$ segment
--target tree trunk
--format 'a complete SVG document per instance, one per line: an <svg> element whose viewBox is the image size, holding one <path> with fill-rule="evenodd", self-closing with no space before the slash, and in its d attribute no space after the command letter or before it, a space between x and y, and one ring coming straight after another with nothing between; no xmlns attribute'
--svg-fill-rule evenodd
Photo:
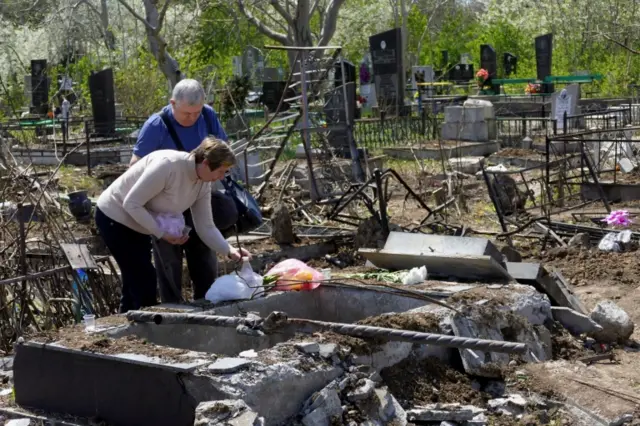
<svg viewBox="0 0 640 426"><path fill-rule="evenodd" d="M109 16L108 11L107 0L101 0L100 15L101 25L102 25L105 42L106 47L110 50L115 50L116 46L116 40L115 36L113 32L109 26Z"/></svg>
<svg viewBox="0 0 640 426"><path fill-rule="evenodd" d="M165 75L172 89L177 82L183 78L177 60L171 56L167 50L167 44L163 37L159 34L161 28L159 28L159 14L157 6L157 0L143 0L146 14L146 20L154 30L148 26L145 27L150 49L156 60L161 71Z"/></svg>

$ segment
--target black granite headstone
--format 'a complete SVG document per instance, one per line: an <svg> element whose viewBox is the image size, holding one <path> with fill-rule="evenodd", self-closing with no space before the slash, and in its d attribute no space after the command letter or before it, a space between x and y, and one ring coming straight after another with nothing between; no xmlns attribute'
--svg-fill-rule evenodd
<svg viewBox="0 0 640 426"><path fill-rule="evenodd" d="M442 61L441 68L446 70L448 68L449 64L449 57L448 50L442 50L441 53L441 59Z"/></svg>
<svg viewBox="0 0 640 426"><path fill-rule="evenodd" d="M46 74L47 62L46 60L31 60L31 82L32 104L31 112L35 114L46 115L49 108L48 103L49 81Z"/></svg>
<svg viewBox="0 0 640 426"><path fill-rule="evenodd" d="M536 65L537 65L537 79L542 80L546 77L551 75L552 71L552 61L553 39L553 35L552 33L540 36L535 38ZM543 84L542 89L543 93L553 93L554 89L553 84Z"/></svg>
<svg viewBox="0 0 640 426"><path fill-rule="evenodd" d="M356 77L356 66L349 62L343 59L343 64L345 71L345 80L347 96L347 108L345 106L344 92L342 85L342 67L340 61L337 61L334 66L334 88L326 95L324 111L326 115L326 120L329 125L341 123L342 124L347 124L347 109L349 112L349 120L352 124L355 118L356 108L356 89L355 85ZM336 154L347 157L351 150L349 150L347 129L331 130L327 135L330 146L336 150Z"/></svg>
<svg viewBox="0 0 640 426"><path fill-rule="evenodd" d="M286 89L286 81L264 81L262 87L262 92L263 92L261 100L263 104L267 107L270 112L275 112ZM284 111L289 110L290 105L284 101L280 111ZM289 88L287 98L294 96L292 89Z"/></svg>
<svg viewBox="0 0 640 426"><path fill-rule="evenodd" d="M458 63L449 70L448 77L449 81L454 82L464 83L473 80L475 77L473 64L464 64Z"/></svg>
<svg viewBox="0 0 640 426"><path fill-rule="evenodd" d="M114 82L112 69L110 68L94 73L89 76L89 87L91 99L95 131L95 135L111 135L115 133L116 125L116 115L114 89Z"/></svg>
<svg viewBox="0 0 640 426"><path fill-rule="evenodd" d="M517 56L507 52L508 53L504 53L503 58L503 66L505 74L505 78L513 73L517 73Z"/></svg>
<svg viewBox="0 0 640 426"><path fill-rule="evenodd" d="M495 49L491 45L485 44L480 45L480 64L481 68L485 69L489 74L489 82L492 80L497 78L497 57ZM500 86L491 84L492 90L495 94L500 94Z"/></svg>
<svg viewBox="0 0 640 426"><path fill-rule="evenodd" d="M404 113L405 75L403 67L402 37L400 28L396 28L370 37L369 42L373 65L373 71L378 104L380 111L389 114Z"/></svg>

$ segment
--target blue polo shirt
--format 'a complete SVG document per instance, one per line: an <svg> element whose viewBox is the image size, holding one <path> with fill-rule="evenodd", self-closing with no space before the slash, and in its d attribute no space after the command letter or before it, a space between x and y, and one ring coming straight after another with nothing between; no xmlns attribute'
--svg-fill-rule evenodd
<svg viewBox="0 0 640 426"><path fill-rule="evenodd" d="M203 114L207 114L212 128L212 135L222 140L227 141L227 136L221 125L216 113L210 106L205 105L201 115L193 126L185 127L179 124L175 119L173 115L171 105L167 105L163 109L172 123L185 150L189 152L196 148L210 134ZM133 154L141 158L150 153L157 150L168 149L177 150L178 148L171 137L159 113L155 113L146 121L139 133L136 144L133 149Z"/></svg>

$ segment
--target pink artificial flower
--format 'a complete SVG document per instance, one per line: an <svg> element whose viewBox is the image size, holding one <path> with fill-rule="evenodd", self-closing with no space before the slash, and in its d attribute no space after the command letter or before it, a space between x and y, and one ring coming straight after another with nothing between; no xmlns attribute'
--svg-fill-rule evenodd
<svg viewBox="0 0 640 426"><path fill-rule="evenodd" d="M626 227L630 226L632 222L629 218L629 212L625 210L617 210L612 212L602 221L611 226L618 227Z"/></svg>

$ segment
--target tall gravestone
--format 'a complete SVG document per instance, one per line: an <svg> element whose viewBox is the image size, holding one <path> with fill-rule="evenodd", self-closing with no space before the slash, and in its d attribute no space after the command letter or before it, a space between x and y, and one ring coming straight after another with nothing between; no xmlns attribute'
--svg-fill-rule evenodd
<svg viewBox="0 0 640 426"><path fill-rule="evenodd" d="M535 38L536 65L537 71L537 79L542 80L546 77L551 75L552 71L552 61L553 39L553 35L552 33L540 36ZM554 88L553 84L542 84L542 93L554 93Z"/></svg>
<svg viewBox="0 0 640 426"><path fill-rule="evenodd" d="M47 62L46 60L31 60L31 67L31 113L43 115L47 114L49 108L48 103L49 81L46 74Z"/></svg>
<svg viewBox="0 0 640 426"><path fill-rule="evenodd" d="M370 37L369 42L372 58L374 79L378 103L381 112L400 115L405 113L404 103L405 87L405 76L403 68L402 35L400 27Z"/></svg>
<svg viewBox="0 0 640 426"><path fill-rule="evenodd" d="M514 55L510 53L507 52L503 54L503 66L505 74L505 76L508 76L514 73L517 73L517 56Z"/></svg>
<svg viewBox="0 0 640 426"><path fill-rule="evenodd" d="M480 66L487 71L489 75L489 79L492 80L497 78L497 57L495 49L491 45L487 44L480 45L480 56L481 60ZM495 94L500 94L500 85L491 84L492 90Z"/></svg>
<svg viewBox="0 0 640 426"><path fill-rule="evenodd" d="M344 60L342 62L338 61L334 64L334 87L327 95L324 110L328 124L352 124L355 118L356 106L356 69L355 65L348 61ZM331 130L328 134L329 145L336 150L338 155L347 157L350 151L348 141L348 129ZM343 87L342 70L344 68L345 72L346 104Z"/></svg>
<svg viewBox="0 0 640 426"><path fill-rule="evenodd" d="M441 67L444 71L445 70L448 68L449 64L449 57L448 50L442 50L441 53L441 60L442 62Z"/></svg>
<svg viewBox="0 0 640 426"><path fill-rule="evenodd" d="M109 68L96 73L92 73L89 77L89 87L94 121L95 135L111 135L115 133L116 110L115 105L114 82L112 69Z"/></svg>
<svg viewBox="0 0 640 426"><path fill-rule="evenodd" d="M254 87L258 86L263 80L264 62L264 58L260 50L252 46L248 46L243 53L242 60L242 74L248 76Z"/></svg>

